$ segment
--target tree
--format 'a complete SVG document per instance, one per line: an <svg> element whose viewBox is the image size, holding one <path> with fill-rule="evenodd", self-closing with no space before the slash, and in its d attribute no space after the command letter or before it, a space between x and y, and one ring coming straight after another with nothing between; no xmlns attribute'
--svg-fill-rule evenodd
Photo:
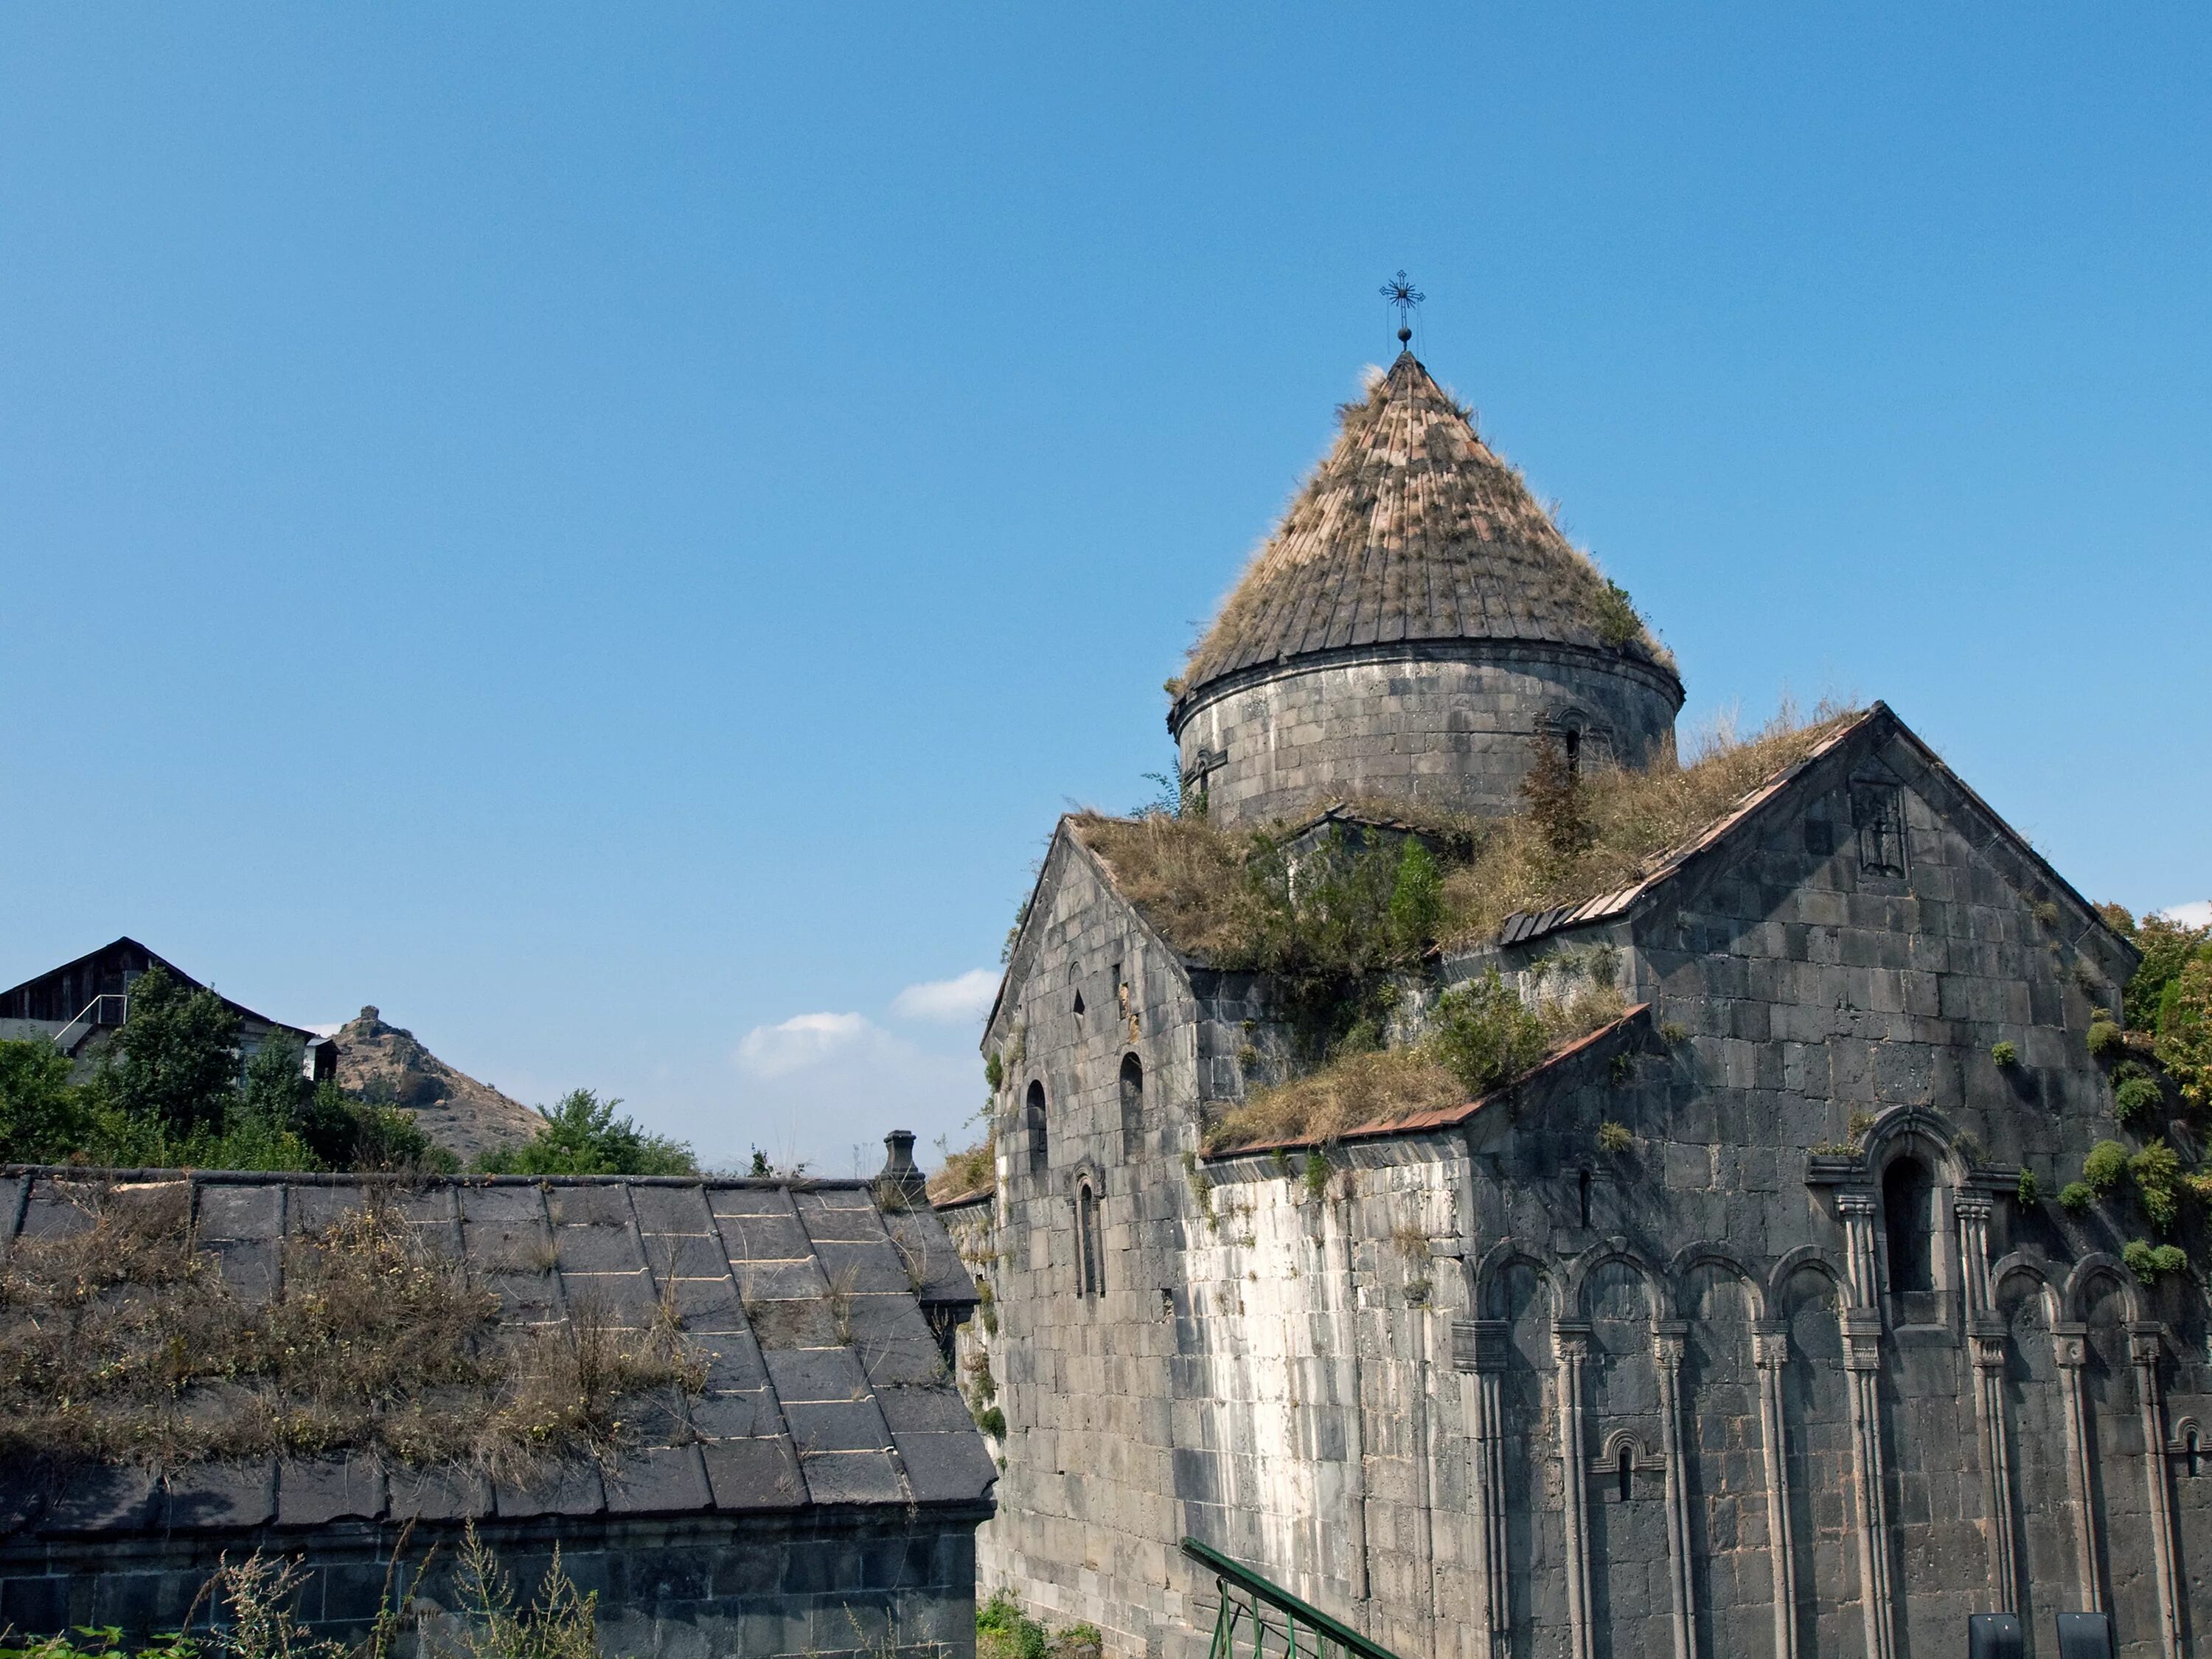
<svg viewBox="0 0 2212 1659"><path fill-rule="evenodd" d="M2124 991L2124 1018L2130 1029L2142 1030L2155 1030L2164 994L2193 961L2212 961L2212 927L2190 928L2156 914L2145 916L2130 935L2142 954L2142 963Z"/></svg>
<svg viewBox="0 0 2212 1659"><path fill-rule="evenodd" d="M88 1116L80 1092L69 1083L72 1065L69 1057L46 1040L0 1041L0 1161L40 1162L58 1160L80 1146Z"/></svg>
<svg viewBox="0 0 2212 1659"><path fill-rule="evenodd" d="M2212 958L2199 957L2189 962L2166 986L2161 995L2157 1024L2156 1055L2175 1080L2185 1100L2199 1109L2212 1106Z"/></svg>
<svg viewBox="0 0 2212 1659"><path fill-rule="evenodd" d="M682 1175L696 1173L696 1161L689 1145L642 1130L630 1117L615 1115L620 1099L599 1100L593 1090L579 1088L565 1095L551 1108L537 1109L545 1121L531 1140L483 1155L477 1166L485 1172L532 1175Z"/></svg>
<svg viewBox="0 0 2212 1659"><path fill-rule="evenodd" d="M175 1135L222 1133L239 1083L240 1017L210 989L187 988L156 965L137 979L132 987L127 1018L100 1072L100 1085L112 1104L127 1115L151 1119Z"/></svg>

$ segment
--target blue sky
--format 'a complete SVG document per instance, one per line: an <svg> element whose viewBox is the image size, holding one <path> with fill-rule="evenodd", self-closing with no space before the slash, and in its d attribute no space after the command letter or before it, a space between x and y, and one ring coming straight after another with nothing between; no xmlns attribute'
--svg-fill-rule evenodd
<svg viewBox="0 0 2212 1659"><path fill-rule="evenodd" d="M2148 908L2212 897L2212 652L2211 23L2202 9L1698 8L84 7L0 9L0 677L11 759L0 802L0 984L128 933L266 1012L319 1023L373 1001L453 1062L533 1103L587 1083L720 1159L756 1146L842 1174L892 1126L953 1135L981 1097L974 1010L1044 836L1068 802L1130 805L1170 760L1160 687L1390 339L1377 283L1402 265L1429 294L1416 348L1648 612L1682 660L1691 729L1732 704L1758 718L1784 692L1884 697L2087 893Z"/></svg>

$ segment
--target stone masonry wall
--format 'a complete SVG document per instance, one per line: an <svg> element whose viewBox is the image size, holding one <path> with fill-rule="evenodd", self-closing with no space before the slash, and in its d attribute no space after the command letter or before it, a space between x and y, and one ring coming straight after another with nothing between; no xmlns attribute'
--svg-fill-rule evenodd
<svg viewBox="0 0 2212 1659"><path fill-rule="evenodd" d="M656 1659L703 1659L711 1655L855 1659L971 1659L975 1648L975 1508L959 1516L900 1514L859 1520L829 1514L787 1521L690 1516L674 1522L484 1523L480 1531L526 1602L536 1593L557 1545L562 1569L584 1593L597 1593L602 1650ZM449 1528L418 1525L409 1537L399 1571L389 1571L398 1534L387 1526L337 1522L306 1529L274 1528L67 1541L0 1550L0 1620L18 1632L51 1632L81 1625L141 1633L179 1630L225 1551L234 1565L253 1552L303 1560L307 1571L296 1614L319 1635L349 1644L366 1634L385 1598L414 1593L414 1607L453 1611L462 1604L454 1581L460 1539ZM436 1547L428 1569L417 1584L411 1569ZM200 1604L196 1627L204 1629L209 1608Z"/></svg>
<svg viewBox="0 0 2212 1659"><path fill-rule="evenodd" d="M1531 644L1387 648L1294 662L1255 682L1226 682L1189 710L1176 734L1187 792L1202 778L1211 817L1230 823L1290 818L1331 799L1378 795L1487 815L1513 812L1540 720L1582 730L1594 757L1601 748L1624 764L1644 764L1671 732L1680 690L1656 669L1597 653Z"/></svg>
<svg viewBox="0 0 2212 1659"><path fill-rule="evenodd" d="M2108 1082L2082 1041L2125 962L2040 868L1996 835L1954 781L1899 744L1843 755L1643 911L1507 954L1500 964L1524 976L1536 957L1607 942L1642 1013L1449 1130L1352 1141L1310 1182L1304 1152L1200 1158L1206 1096L1197 1057L1227 1046L1256 988L1215 984L1203 997L1156 957L1138 1022L1165 1088L1147 1095L1144 1134L1124 1141L1111 1081L1121 1050L1053 1006L1107 959L1131 960L1133 919L1103 886L1060 884L1045 958L1022 981L1029 1074L1061 1079L1045 1169L1004 1165L992 1253L1008 1469L980 1568L1054 1620L1096 1621L1115 1655L1196 1655L1210 1623L1210 1587L1175 1551L1185 1532L1209 1540L1407 1655L1907 1656L1954 1648L1967 1612L2012 1605L2046 1656L2056 1610L2105 1607L2126 1656L2186 1653L2212 1614L2212 1421L2204 1297L2190 1280L2138 1285L2117 1254L2145 1224L2115 1201L2077 1219L2050 1200L2112 1123ZM1090 1293L1074 1184L1097 1182L1102 1283ZM2020 1168L2039 1174L2042 1200L2018 1197Z"/></svg>

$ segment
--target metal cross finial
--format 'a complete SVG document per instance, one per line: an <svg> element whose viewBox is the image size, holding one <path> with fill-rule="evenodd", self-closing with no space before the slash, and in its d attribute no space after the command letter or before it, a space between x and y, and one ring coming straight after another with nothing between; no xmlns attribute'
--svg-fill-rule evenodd
<svg viewBox="0 0 2212 1659"><path fill-rule="evenodd" d="M1425 301L1425 295L1416 289L1404 270L1401 269L1379 291L1399 313L1400 326L1396 336L1402 346L1411 340L1410 315L1412 310Z"/></svg>

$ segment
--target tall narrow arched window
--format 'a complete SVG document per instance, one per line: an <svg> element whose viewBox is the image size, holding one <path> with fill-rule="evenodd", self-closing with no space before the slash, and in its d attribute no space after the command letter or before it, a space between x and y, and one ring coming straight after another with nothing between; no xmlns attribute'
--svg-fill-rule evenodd
<svg viewBox="0 0 2212 1659"><path fill-rule="evenodd" d="M1100 1256L1097 1198L1089 1181L1079 1183L1077 1200L1079 1291L1083 1297L1097 1297L1103 1294L1103 1267Z"/></svg>
<svg viewBox="0 0 2212 1659"><path fill-rule="evenodd" d="M1048 1169L1048 1153L1045 1091L1041 1081L1032 1080L1026 1094L1025 1124L1028 1144L1029 1167L1032 1174L1042 1174Z"/></svg>
<svg viewBox="0 0 2212 1659"><path fill-rule="evenodd" d="M1893 1160L1882 1176L1882 1206L1893 1316L1900 1322L1927 1322L1936 1318L1935 1293L1936 1194L1934 1181L1927 1164L1909 1154Z"/></svg>
<svg viewBox="0 0 2212 1659"><path fill-rule="evenodd" d="M1567 771L1571 778L1580 775L1582 759L1582 732L1577 726L1569 726L1564 732L1563 744Z"/></svg>
<svg viewBox="0 0 2212 1659"><path fill-rule="evenodd" d="M1123 1158L1134 1158L1142 1149L1144 1077L1142 1063L1134 1053L1125 1056L1120 1066L1119 1093Z"/></svg>

